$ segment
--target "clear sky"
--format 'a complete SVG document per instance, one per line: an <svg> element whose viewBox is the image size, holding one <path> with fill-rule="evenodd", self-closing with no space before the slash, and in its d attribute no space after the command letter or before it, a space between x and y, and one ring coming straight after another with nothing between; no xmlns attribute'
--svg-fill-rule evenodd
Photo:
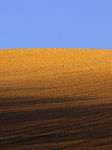
<svg viewBox="0 0 112 150"><path fill-rule="evenodd" d="M85 48L106 49L112 49L112 0L0 0L0 49L19 48Z"/></svg>

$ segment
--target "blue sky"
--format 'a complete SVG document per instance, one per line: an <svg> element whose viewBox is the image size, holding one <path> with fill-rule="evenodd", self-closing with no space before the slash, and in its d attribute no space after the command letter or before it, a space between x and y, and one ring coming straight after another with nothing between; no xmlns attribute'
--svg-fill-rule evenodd
<svg viewBox="0 0 112 150"><path fill-rule="evenodd" d="M112 49L112 0L0 0L0 49L19 48L85 48L106 49Z"/></svg>

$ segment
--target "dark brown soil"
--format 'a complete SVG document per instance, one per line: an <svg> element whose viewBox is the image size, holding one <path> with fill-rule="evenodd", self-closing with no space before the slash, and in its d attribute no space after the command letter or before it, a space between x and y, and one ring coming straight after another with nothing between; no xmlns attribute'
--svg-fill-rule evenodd
<svg viewBox="0 0 112 150"><path fill-rule="evenodd" d="M23 149L28 150L45 149L45 150L49 149L54 150L76 149L80 150L91 149L112 149L112 104L94 105L85 105L75 106L75 102L77 105L77 101L88 101L92 99L86 98L57 98L39 99L35 97L25 97L21 98L0 98L0 149L5 149L10 150L15 149L19 150ZM71 102L71 106L66 104L68 101ZM57 107L55 107L57 102L60 105ZM97 101L97 98L94 98L94 101ZM62 106L64 102L66 105ZM45 107L47 103L48 107Z"/></svg>

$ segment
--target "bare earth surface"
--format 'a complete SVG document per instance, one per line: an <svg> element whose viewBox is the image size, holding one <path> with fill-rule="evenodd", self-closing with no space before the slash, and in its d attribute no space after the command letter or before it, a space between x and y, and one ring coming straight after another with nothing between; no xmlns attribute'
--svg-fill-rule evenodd
<svg viewBox="0 0 112 150"><path fill-rule="evenodd" d="M3 150L88 150L112 150L112 50L84 49L63 49L9 49L0 50L0 149Z"/></svg>

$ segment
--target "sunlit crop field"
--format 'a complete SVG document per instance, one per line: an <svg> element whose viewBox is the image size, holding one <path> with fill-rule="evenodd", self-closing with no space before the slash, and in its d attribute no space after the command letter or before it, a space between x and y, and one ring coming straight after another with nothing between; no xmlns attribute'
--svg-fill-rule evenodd
<svg viewBox="0 0 112 150"><path fill-rule="evenodd" d="M75 149L79 150L83 149L108 150L112 150L112 50L90 49L76 49L54 48L49 49L8 49L0 50L0 149L6 150L21 149L27 150L34 149L62 150Z"/></svg>

